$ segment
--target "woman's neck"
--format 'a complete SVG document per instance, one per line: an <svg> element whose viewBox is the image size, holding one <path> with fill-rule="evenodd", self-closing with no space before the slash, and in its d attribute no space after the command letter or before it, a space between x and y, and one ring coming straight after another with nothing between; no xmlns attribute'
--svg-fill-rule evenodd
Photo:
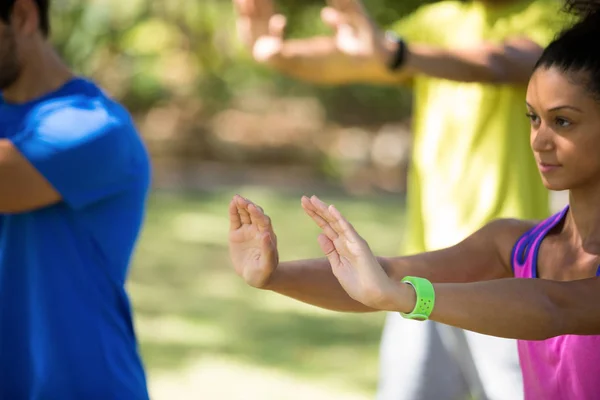
<svg viewBox="0 0 600 400"><path fill-rule="evenodd" d="M569 197L570 211L567 216L565 222L565 231L577 246L581 246L586 252L600 255L600 185L596 186L576 189L569 191Z"/></svg>

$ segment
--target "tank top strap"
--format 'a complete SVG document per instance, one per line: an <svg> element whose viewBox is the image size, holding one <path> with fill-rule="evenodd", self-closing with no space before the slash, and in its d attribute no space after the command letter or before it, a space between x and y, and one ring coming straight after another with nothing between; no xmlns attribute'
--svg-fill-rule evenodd
<svg viewBox="0 0 600 400"><path fill-rule="evenodd" d="M523 277L530 269L524 267L532 263L537 252L539 245L548 232L562 219L568 210L568 205L560 212L544 220L523 234L514 245L512 250L511 261L513 272L516 277Z"/></svg>

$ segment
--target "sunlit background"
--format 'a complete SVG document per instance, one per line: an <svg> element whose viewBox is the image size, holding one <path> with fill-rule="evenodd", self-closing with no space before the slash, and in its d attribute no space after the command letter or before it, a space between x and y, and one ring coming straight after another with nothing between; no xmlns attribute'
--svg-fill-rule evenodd
<svg viewBox="0 0 600 400"><path fill-rule="evenodd" d="M227 255L227 207L230 197L237 192L260 203L271 216L278 234L282 259L318 257L317 230L299 207L300 194L319 194L346 213L378 254L397 255L402 237L405 179L410 143L410 95L406 89L353 86L330 88L297 83L254 64L237 39L230 0L55 0L52 39L62 54L78 72L92 77L131 110L151 152L154 166L154 192L128 284L135 312L136 326L154 400L216 399L326 399L355 400L372 398L376 386L378 346L384 315L346 315L322 311L273 294L249 289L232 273ZM318 17L322 1L311 0L295 1L280 1L278 7L289 16L291 37L326 32ZM378 22L386 26L424 2L413 0L368 0L368 8Z"/></svg>

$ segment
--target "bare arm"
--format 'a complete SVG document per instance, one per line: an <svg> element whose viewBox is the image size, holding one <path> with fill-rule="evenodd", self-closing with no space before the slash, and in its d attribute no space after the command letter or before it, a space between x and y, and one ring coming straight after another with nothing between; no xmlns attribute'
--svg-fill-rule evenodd
<svg viewBox="0 0 600 400"><path fill-rule="evenodd" d="M509 257L512 246L520 235L529 228L532 224L511 220L499 220L489 224L459 244L443 250L406 257L377 258L389 277L397 281L408 275L424 277L434 282L471 282L512 277ZM265 288L286 296L323 308L339 311L358 312L368 312L377 310L352 299L345 291L333 273L329 261L325 258L321 259L285 262L280 263ZM302 201L306 211L306 201Z"/></svg>
<svg viewBox="0 0 600 400"><path fill-rule="evenodd" d="M600 335L600 312L597 305L600 300L600 280L596 278L583 280L564 282L559 282L540 279L505 279L465 284L434 284L436 295L436 302L431 318L439 322L488 335L527 340L541 340L565 334L588 335ZM414 305L414 291L401 285L398 289L402 299L397 310L409 313Z"/></svg>
<svg viewBox="0 0 600 400"><path fill-rule="evenodd" d="M600 335L600 312L597 307L600 297L600 279L594 278L563 282L540 279L515 279L506 271L504 279L494 279L493 275L486 275L489 280L469 282L470 278L483 277L475 272L479 268L489 268L501 275L500 265L508 265L509 244L515 242L518 230L532 224L501 221L488 226L497 225L497 230L483 229L470 238L483 234L494 237L474 244L480 249L465 248L462 256L463 268L458 268L456 255L445 253L446 259L437 260L440 265L445 261L446 267L456 269L463 283L447 283L436 281L437 276L431 269L429 279L434 282L435 298L431 319L450 325L489 335L527 340L541 340L565 334ZM350 297L375 309L409 313L415 308L416 293L413 287L389 278L389 274L373 255L367 243L344 217L332 206L328 207L317 199L311 199L309 214L322 230L319 242L329 261L333 274ZM407 271L410 275L423 276L416 271Z"/></svg>
<svg viewBox="0 0 600 400"><path fill-rule="evenodd" d="M470 47L449 49L409 42L405 65L397 71L391 71L387 68L397 48L397 43L389 40L379 27L372 21L360 0L330 0L330 6L322 9L322 19L334 32L333 36L291 40L284 39L285 16L275 14L272 0L234 0L238 16L238 30L242 39L251 50L256 61L263 63L285 74L310 82L324 84L368 83L375 84L397 84L405 82L417 74L463 82L526 84L536 61L541 54L542 48L527 38L515 38L502 44L482 43Z"/></svg>
<svg viewBox="0 0 600 400"><path fill-rule="evenodd" d="M434 77L463 82L501 83L506 84L527 84L537 59L541 56L543 49L533 42L527 39L515 39L500 45L494 45L483 43L477 46L462 49L458 48L447 50L429 46L415 45L409 46L407 62L405 69L410 71L414 74L422 74Z"/></svg>
<svg viewBox="0 0 600 400"><path fill-rule="evenodd" d="M287 40L283 42L280 51L264 62L280 72L298 79L314 83L328 85L358 83L385 84L398 84L409 79L411 75L405 71L392 73L380 62L372 57L346 54L338 49L335 38L323 36L306 39Z"/></svg>
<svg viewBox="0 0 600 400"><path fill-rule="evenodd" d="M48 182L21 154L9 140L4 139L0 139L0 213L16 213L29 211L56 203L61 200L61 196Z"/></svg>
<svg viewBox="0 0 600 400"><path fill-rule="evenodd" d="M510 258L511 248L520 236L534 225L528 222L509 220L499 220L489 224L459 244L448 249L407 257L384 259L373 256L368 245L335 208L326 206L316 198L303 198L303 206L309 215L323 230L319 243L328 260L307 260L276 264L276 242L270 221L260 208L243 198L235 197L230 206L231 221L230 248L236 270L251 285L268 289L313 305L334 310L360 312L380 310L410 312L415 306L416 296L413 287L398 282L401 277L408 275L425 277L434 283L436 298L431 320L489 335L527 340L541 340L565 334L600 335L600 317L597 305L600 300L600 279L596 278L565 282L536 279L511 279Z"/></svg>
<svg viewBox="0 0 600 400"><path fill-rule="evenodd" d="M432 46L415 44L408 46L406 65L395 73L387 69L386 63L378 60L389 60L393 56L394 44L386 43L387 54L378 58L372 58L348 55L338 50L334 38L321 37L310 39L285 41L280 52L268 61L269 65L281 72L297 78L315 83L326 84L368 83L379 84L400 84L419 74L456 81L467 82L518 84L526 84L533 68L543 49L528 39L513 40L501 45L482 44L466 48L444 49Z"/></svg>

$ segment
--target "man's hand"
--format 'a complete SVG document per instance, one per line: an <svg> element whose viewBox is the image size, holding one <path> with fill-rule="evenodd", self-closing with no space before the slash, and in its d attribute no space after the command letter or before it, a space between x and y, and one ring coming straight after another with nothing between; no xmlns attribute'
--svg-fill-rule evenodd
<svg viewBox="0 0 600 400"><path fill-rule="evenodd" d="M334 30L336 46L340 52L354 57L369 58L374 57L380 61L387 62L388 55L389 53L385 46L385 35L372 20L360 0L328 0L329 6L324 8L321 13L322 20Z"/></svg>
<svg viewBox="0 0 600 400"><path fill-rule="evenodd" d="M358 0L329 0L329 6L322 9L321 16L323 21L332 28L334 33L333 40L337 51L348 56L375 60L386 63L389 56L389 51L386 47L385 36L373 22L367 13L362 3ZM284 46L284 32L286 24L286 18L280 14L275 14L272 0L234 0L235 7L238 15L237 22L238 32L243 42L247 45L256 61L261 62L268 62L280 53Z"/></svg>
<svg viewBox="0 0 600 400"><path fill-rule="evenodd" d="M259 62L267 62L281 51L286 20L284 16L280 14L274 14L274 9L272 0L234 0L234 4L237 14L237 27L238 33L243 43L250 49L255 60Z"/></svg>
<svg viewBox="0 0 600 400"><path fill-rule="evenodd" d="M327 206L315 196L309 198L303 196L302 201L303 210L313 219L323 232L318 239L321 248L329 260L333 273L343 288L351 298L369 307L381 310L393 310L412 300L402 290L404 285L395 284L388 276L372 252L367 242L358 234L354 228L340 213L333 205ZM408 309L411 305L403 307Z"/></svg>
<svg viewBox="0 0 600 400"><path fill-rule="evenodd" d="M230 256L237 274L243 278L248 285L258 288L264 288L278 264L277 239L272 227L270 219L260 207L236 194L232 200L229 207L230 225L229 242Z"/></svg>

